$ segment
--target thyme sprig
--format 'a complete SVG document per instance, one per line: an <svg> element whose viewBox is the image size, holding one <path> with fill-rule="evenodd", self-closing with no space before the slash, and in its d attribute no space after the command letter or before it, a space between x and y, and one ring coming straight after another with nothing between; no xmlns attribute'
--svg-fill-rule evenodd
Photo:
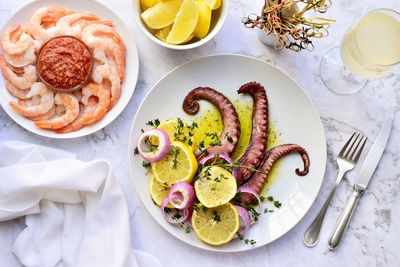
<svg viewBox="0 0 400 267"><path fill-rule="evenodd" d="M238 239L243 241L246 244L255 245L256 243L256 241L252 239L248 239L244 237L245 236L239 233L236 234L236 235Z"/></svg>
<svg viewBox="0 0 400 267"><path fill-rule="evenodd" d="M160 125L160 121L157 117L156 119L148 121L146 124L146 125L151 126L156 128Z"/></svg>
<svg viewBox="0 0 400 267"><path fill-rule="evenodd" d="M176 169L178 164L178 159L177 161L178 156L180 153L180 149L177 147L175 147L170 150L170 154L172 157L172 165L173 169Z"/></svg>

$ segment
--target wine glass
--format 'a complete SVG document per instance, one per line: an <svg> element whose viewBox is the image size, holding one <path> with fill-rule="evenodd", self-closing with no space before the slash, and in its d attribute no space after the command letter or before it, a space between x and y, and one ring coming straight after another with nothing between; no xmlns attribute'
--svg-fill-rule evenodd
<svg viewBox="0 0 400 267"><path fill-rule="evenodd" d="M320 66L320 75L322 80L326 87L335 92L341 94L353 94L360 90L366 83L368 78L375 78L383 75L400 62L400 13L390 9L376 9L368 13L354 26L349 29L342 41L341 45L330 50L323 56Z"/></svg>

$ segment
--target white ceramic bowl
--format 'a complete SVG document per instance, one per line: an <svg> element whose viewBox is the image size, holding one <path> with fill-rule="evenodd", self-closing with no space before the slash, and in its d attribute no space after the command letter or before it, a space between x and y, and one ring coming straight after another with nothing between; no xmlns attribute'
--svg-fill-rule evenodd
<svg viewBox="0 0 400 267"><path fill-rule="evenodd" d="M96 0L88 0L84 1L76 0L59 0L55 2L54 0L33 0L26 3L11 16L5 25L3 30L13 25L20 23L26 23L37 8L55 5L78 11L90 12L98 15L103 19L112 20L117 30L124 42L127 48L125 71L126 75L122 85L120 98L114 107L99 121L76 131L64 134L58 134L52 131L38 128L32 121L25 118L14 111L9 106L9 102L17 100L5 89L3 76L0 74L0 104L7 114L18 124L29 131L42 136L59 139L75 138L85 136L93 133L105 127L118 117L127 105L133 93L137 80L139 68L139 58L135 42L131 33L117 14L113 12L110 8Z"/></svg>
<svg viewBox="0 0 400 267"><path fill-rule="evenodd" d="M206 37L200 40L196 41L192 41L186 44L178 45L169 44L162 41L155 37L148 27L145 24L141 18L142 9L139 0L132 0L133 9L135 20L139 27L146 36L156 43L164 47L172 49L180 50L184 50L191 49L201 46L209 41L218 33L222 26L227 16L229 5L229 0L222 0L222 6L218 9L213 11L211 24L209 33Z"/></svg>

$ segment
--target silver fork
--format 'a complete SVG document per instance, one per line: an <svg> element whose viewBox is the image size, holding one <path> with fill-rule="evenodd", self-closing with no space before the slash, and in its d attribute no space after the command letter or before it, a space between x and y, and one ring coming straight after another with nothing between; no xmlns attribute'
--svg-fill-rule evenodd
<svg viewBox="0 0 400 267"><path fill-rule="evenodd" d="M311 247L315 246L318 241L321 228L328 208L331 200L334 194L336 189L340 183L345 173L354 168L359 158L367 140L367 137L363 136L362 134L354 132L341 150L338 156L337 160L337 164L339 169L336 181L329 195L322 208L314 220L304 233L303 241L306 246Z"/></svg>

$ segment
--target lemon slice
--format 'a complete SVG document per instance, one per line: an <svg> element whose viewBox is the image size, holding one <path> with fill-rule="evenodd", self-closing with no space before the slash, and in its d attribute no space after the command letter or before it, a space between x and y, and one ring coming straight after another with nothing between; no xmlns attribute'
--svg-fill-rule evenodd
<svg viewBox="0 0 400 267"><path fill-rule="evenodd" d="M195 175L198 167L197 161L190 147L183 143L174 141L175 142L171 142L169 152L166 157L159 161L152 164L152 172L156 180L169 186L178 181L184 181L190 183Z"/></svg>
<svg viewBox="0 0 400 267"><path fill-rule="evenodd" d="M151 7L160 2L160 0L140 0L140 2L142 10L145 10Z"/></svg>
<svg viewBox="0 0 400 267"><path fill-rule="evenodd" d="M173 119L162 122L158 127L158 128L164 130L170 138L171 141L180 141L190 146L191 148L194 153L197 147L197 142L195 136L195 134L196 128L191 131L194 135L192 136L189 135L190 129L189 131L188 126L186 123L179 119Z"/></svg>
<svg viewBox="0 0 400 267"><path fill-rule="evenodd" d="M172 25L170 25L162 29L157 31L155 34L155 36L159 39L164 42L166 42L166 39L172 27ZM169 136L171 137L170 134Z"/></svg>
<svg viewBox="0 0 400 267"><path fill-rule="evenodd" d="M229 203L215 208L205 208L201 205L194 209L191 221L194 231L199 239L208 244L213 245L221 245L227 243L233 239L239 228L239 218L237 210L232 204Z"/></svg>
<svg viewBox="0 0 400 267"><path fill-rule="evenodd" d="M205 207L210 208L216 207L227 203L234 197L237 191L237 186L235 177L231 173L224 169L220 167L214 166L204 167L204 168L198 178L195 182L194 186L197 198Z"/></svg>
<svg viewBox="0 0 400 267"><path fill-rule="evenodd" d="M168 187L162 183L161 183L154 178L154 175L151 175L150 186L150 193L151 197L155 204L156 204L159 206L161 206L162 202L164 199L169 193L169 187ZM170 208L174 207L172 205L168 203L166 207Z"/></svg>
<svg viewBox="0 0 400 267"><path fill-rule="evenodd" d="M199 37L197 38L203 39L208 33L210 28L212 11L211 10L204 2L204 0L197 0L196 3L198 7L199 13L199 17L197 25L194 31L194 36Z"/></svg>
<svg viewBox="0 0 400 267"><path fill-rule="evenodd" d="M181 44L187 42L190 38L194 31L197 25L199 14L197 5L194 0L184 0L181 6L179 11L176 16L175 21L171 30L167 38L167 43L174 44Z"/></svg>
<svg viewBox="0 0 400 267"><path fill-rule="evenodd" d="M204 0L205 3L211 10L215 10L221 7L221 0Z"/></svg>
<svg viewBox="0 0 400 267"><path fill-rule="evenodd" d="M147 9L141 14L141 17L148 27L155 29L161 29L173 24L181 5L184 0L170 0L168 1L162 1Z"/></svg>

